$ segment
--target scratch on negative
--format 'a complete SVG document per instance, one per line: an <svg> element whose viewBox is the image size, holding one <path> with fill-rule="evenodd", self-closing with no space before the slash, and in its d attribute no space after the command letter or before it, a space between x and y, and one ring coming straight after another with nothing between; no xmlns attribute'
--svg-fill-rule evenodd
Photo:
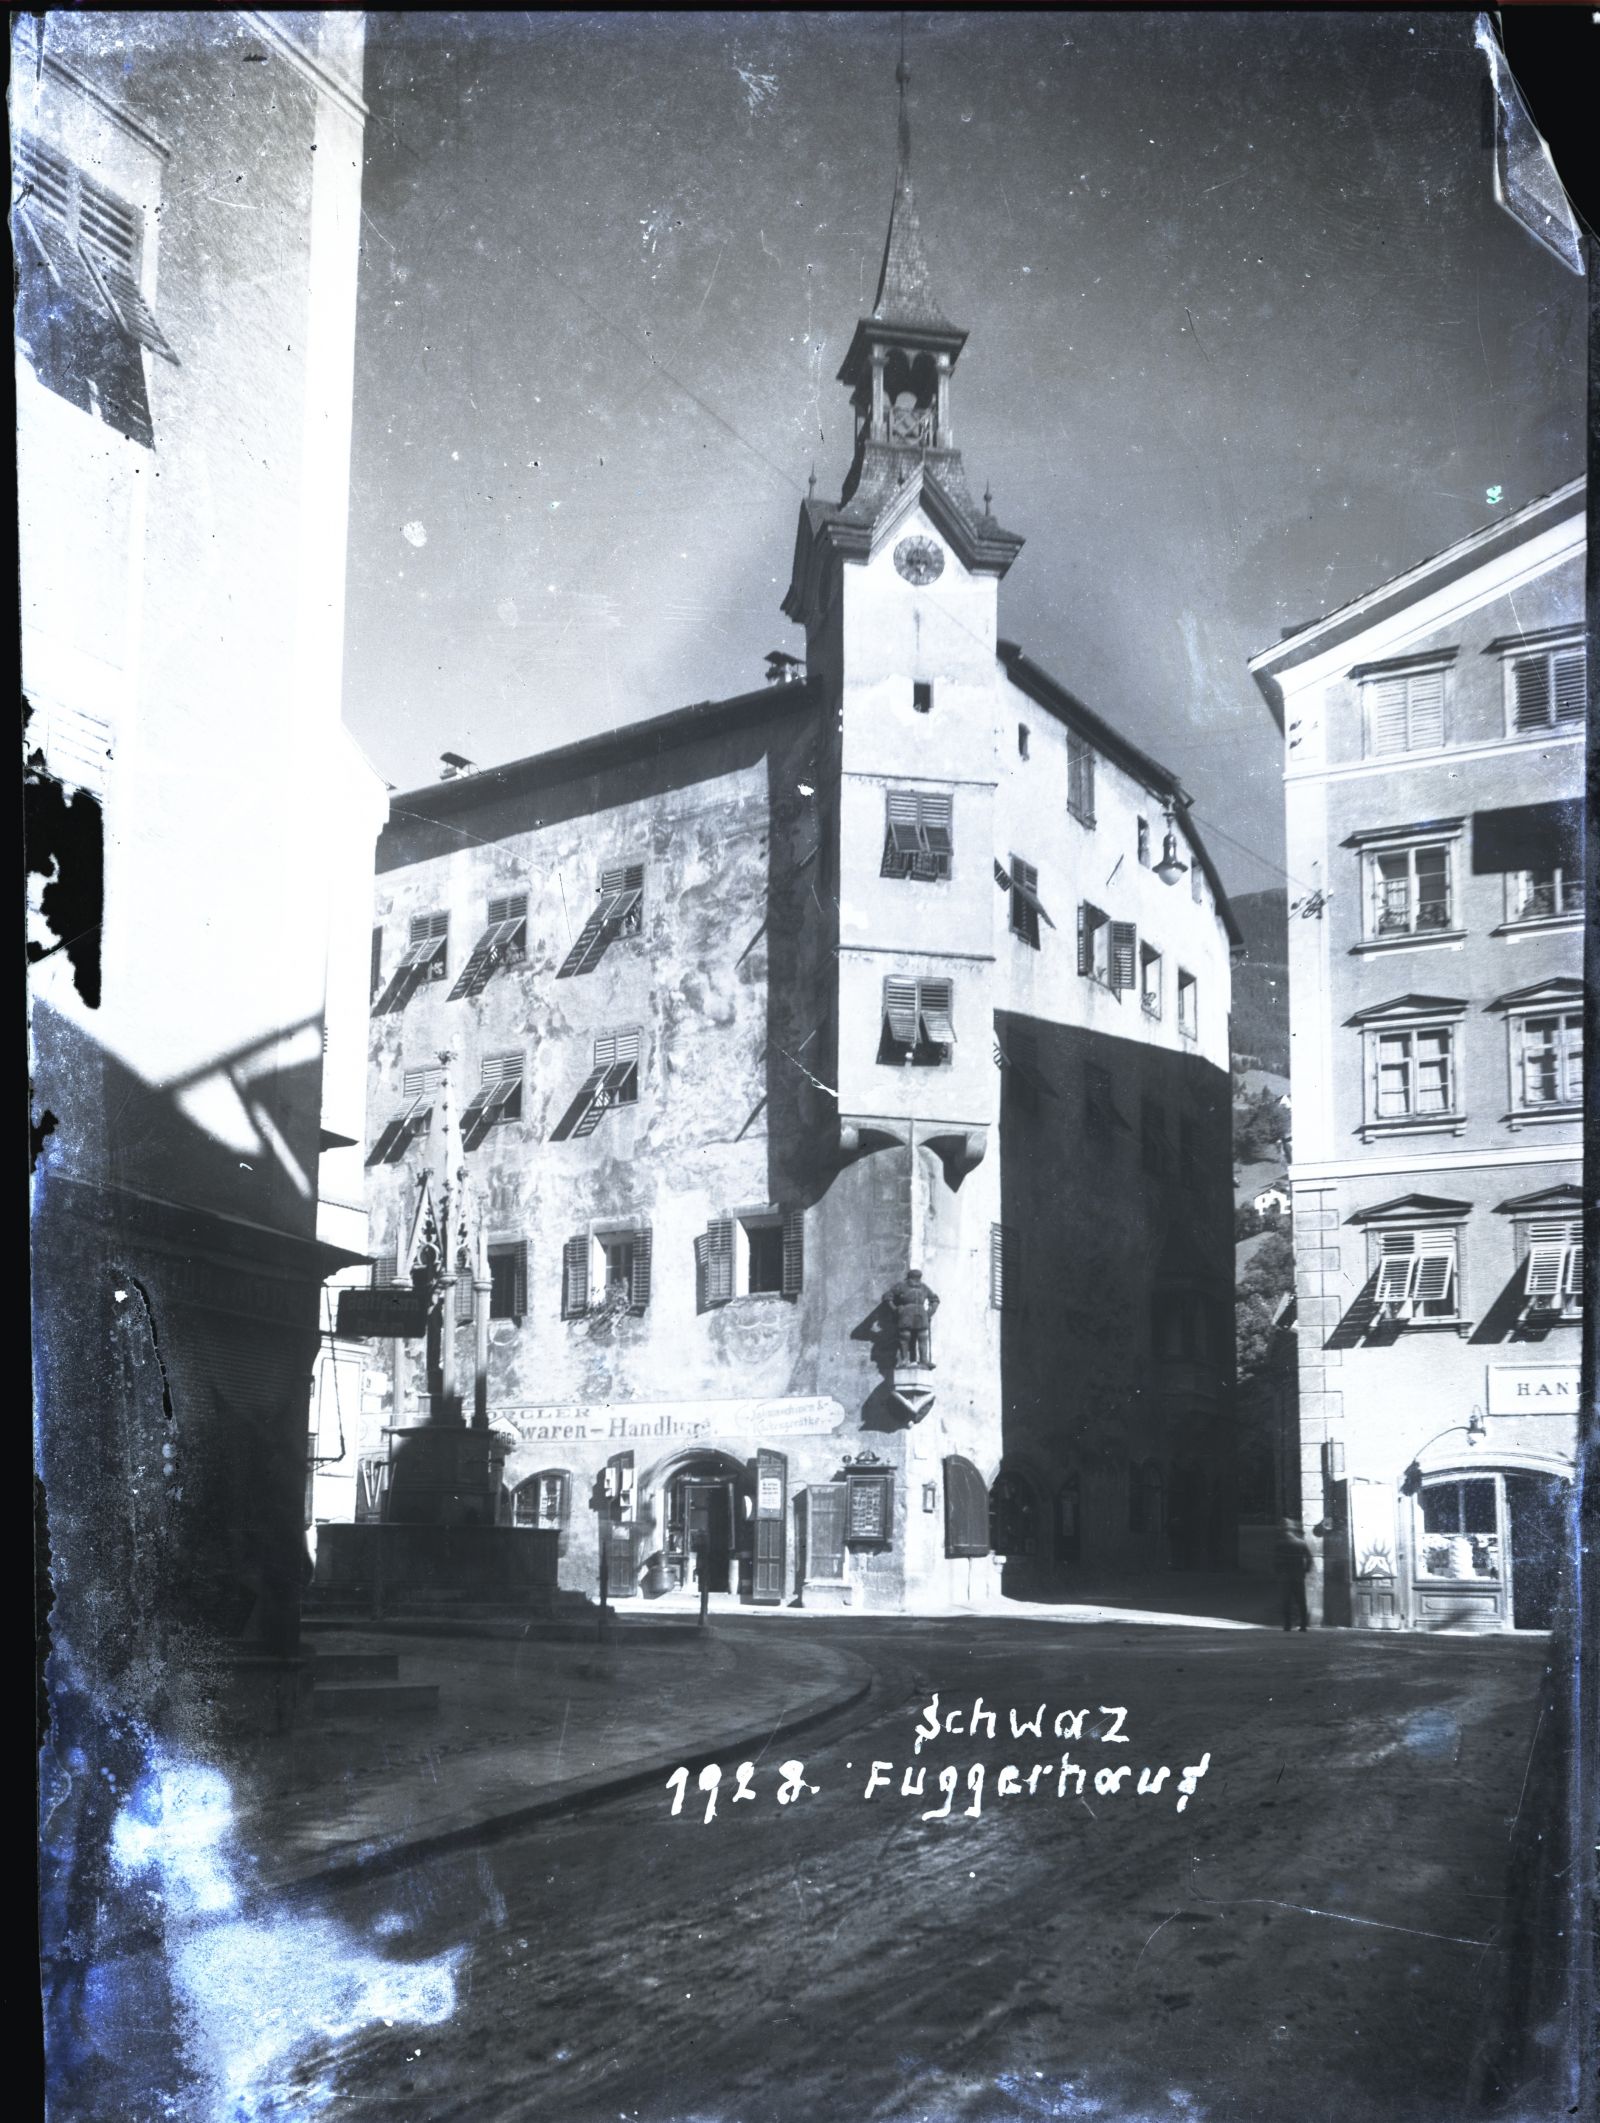
<svg viewBox="0 0 1600 2123"><path fill-rule="evenodd" d="M1262 1897L1228 1897L1231 1906L1267 1906L1370 1928L1381 1928L1411 1936L1488 1949L1497 1942L1436 1933L1338 1912L1332 1912ZM1202 1897L1208 1901L1218 1898Z"/></svg>
<svg viewBox="0 0 1600 2123"><path fill-rule="evenodd" d="M570 1710L570 1697L564 1704L562 1727L558 1739L558 1749L556 1761L556 1769L559 1776L564 1752L564 1744Z"/></svg>
<svg viewBox="0 0 1600 2123"><path fill-rule="evenodd" d="M1176 1918L1178 1912L1173 1912L1159 1924L1155 1928L1149 1936L1136 1959L1134 1965L1136 1967L1156 1935Z"/></svg>
<svg viewBox="0 0 1600 2123"><path fill-rule="evenodd" d="M757 1762L761 1761L777 1735L790 1706L787 1701L781 1708L766 1741L753 1759Z"/></svg>
<svg viewBox="0 0 1600 2123"><path fill-rule="evenodd" d="M837 1098L838 1093L835 1087L828 1086L793 1055L774 1041L774 1048L804 1074L813 1085L830 1097Z"/></svg>
<svg viewBox="0 0 1600 2123"><path fill-rule="evenodd" d="M1545 1712L1546 1706L1541 1706L1525 1768L1517 1806L1508 1833L1508 1843L1514 1834L1525 1797L1528 1778L1531 1773L1531 1766Z"/></svg>

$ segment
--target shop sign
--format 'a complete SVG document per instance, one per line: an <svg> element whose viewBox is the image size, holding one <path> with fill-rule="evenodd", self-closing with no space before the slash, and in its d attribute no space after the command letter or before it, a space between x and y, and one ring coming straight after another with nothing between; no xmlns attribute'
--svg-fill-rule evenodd
<svg viewBox="0 0 1600 2123"><path fill-rule="evenodd" d="M841 1428L844 1411L838 1402L825 1396L775 1399L701 1400L650 1403L501 1405L490 1410L492 1420L514 1429L526 1444L649 1442L655 1440L728 1438L742 1440L829 1434Z"/></svg>
<svg viewBox="0 0 1600 2123"><path fill-rule="evenodd" d="M1487 1412L1491 1415L1576 1414L1579 1407L1579 1366L1541 1364L1537 1365L1489 1365L1487 1372Z"/></svg>

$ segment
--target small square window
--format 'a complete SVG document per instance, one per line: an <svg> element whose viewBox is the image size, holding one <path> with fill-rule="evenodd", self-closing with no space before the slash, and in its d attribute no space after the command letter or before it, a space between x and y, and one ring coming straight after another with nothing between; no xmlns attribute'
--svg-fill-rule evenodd
<svg viewBox="0 0 1600 2123"><path fill-rule="evenodd" d="M925 681L916 681L913 685L913 705L915 712L926 714L930 713L933 705L933 683Z"/></svg>
<svg viewBox="0 0 1600 2123"><path fill-rule="evenodd" d="M1198 1019L1197 982L1196 977L1180 968L1177 977L1178 1028L1183 1037L1194 1039L1198 1037Z"/></svg>
<svg viewBox="0 0 1600 2123"><path fill-rule="evenodd" d="M1070 731L1067 740L1068 768L1068 811L1084 826L1093 828L1095 824L1095 754L1086 741Z"/></svg>
<svg viewBox="0 0 1600 2123"><path fill-rule="evenodd" d="M1019 723L1017 727L1017 740L1018 754L1021 759L1026 760L1030 757L1030 731L1027 725Z"/></svg>

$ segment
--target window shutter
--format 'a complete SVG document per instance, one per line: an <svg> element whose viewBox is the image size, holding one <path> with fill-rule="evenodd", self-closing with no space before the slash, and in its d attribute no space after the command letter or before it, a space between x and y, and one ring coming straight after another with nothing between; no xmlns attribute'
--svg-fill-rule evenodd
<svg viewBox="0 0 1600 2123"><path fill-rule="evenodd" d="M1519 731L1546 727L1550 720L1549 660L1543 656L1518 659L1513 666L1514 700L1514 727Z"/></svg>
<svg viewBox="0 0 1600 2123"><path fill-rule="evenodd" d="M990 1303L992 1308L1004 1311L1015 1310L1019 1299L1019 1253L1018 1232L1012 1227L992 1223L990 1242Z"/></svg>
<svg viewBox="0 0 1600 2123"><path fill-rule="evenodd" d="M1077 923L1077 970L1080 975L1090 975L1093 969L1093 954L1092 931L1087 903L1079 903Z"/></svg>
<svg viewBox="0 0 1600 2123"><path fill-rule="evenodd" d="M707 1307L728 1302L733 1297L734 1235L732 1219L716 1218L708 1223L703 1242L704 1286L704 1301Z"/></svg>
<svg viewBox="0 0 1600 2123"><path fill-rule="evenodd" d="M996 858L993 867L993 874L996 887L1001 890L1009 893L1012 888L1013 879L1010 870Z"/></svg>
<svg viewBox="0 0 1600 2123"><path fill-rule="evenodd" d="M1553 1305L1561 1295L1564 1269L1568 1250L1563 1243L1541 1243L1532 1244L1528 1256L1524 1292L1530 1301Z"/></svg>
<svg viewBox="0 0 1600 2123"><path fill-rule="evenodd" d="M1414 1233L1383 1233L1380 1238L1380 1263L1375 1292L1376 1303L1385 1306L1402 1306L1410 1299L1417 1268Z"/></svg>
<svg viewBox="0 0 1600 2123"><path fill-rule="evenodd" d="M947 1046L955 1044L953 1021L953 983L947 979L930 979L919 982L918 1016L922 1030L930 1043Z"/></svg>
<svg viewBox="0 0 1600 2123"><path fill-rule="evenodd" d="M1407 687L1404 678L1392 678L1372 683L1369 690L1369 723L1371 748L1376 754L1401 751L1407 748Z"/></svg>
<svg viewBox="0 0 1600 2123"><path fill-rule="evenodd" d="M1585 715L1586 659L1582 649L1573 652L1558 654L1552 659L1554 678L1554 718L1557 724L1569 724L1583 721Z"/></svg>
<svg viewBox="0 0 1600 2123"><path fill-rule="evenodd" d="M1426 1240L1418 1256L1414 1292L1415 1302L1419 1304L1441 1304L1448 1300L1453 1285L1455 1270L1455 1241L1453 1234Z"/></svg>
<svg viewBox="0 0 1600 2123"><path fill-rule="evenodd" d="M525 1317L528 1309L528 1243L526 1239L515 1242L513 1253L513 1313L519 1319Z"/></svg>
<svg viewBox="0 0 1600 2123"><path fill-rule="evenodd" d="M652 1234L647 1228L637 1232L633 1239L632 1271L630 1297L633 1311L642 1311L648 1306L651 1289L652 1255Z"/></svg>
<svg viewBox="0 0 1600 2123"><path fill-rule="evenodd" d="M902 1045L913 1046L917 1041L918 985L916 980L890 976L884 980L884 1013L892 1039Z"/></svg>
<svg viewBox="0 0 1600 2123"><path fill-rule="evenodd" d="M797 1297L802 1290L804 1277L804 1211L799 1207L788 1207L783 1212L782 1259L782 1294L786 1297Z"/></svg>
<svg viewBox="0 0 1600 2123"><path fill-rule="evenodd" d="M949 1557L980 1557L989 1553L987 1492L977 1468L960 1456L947 1456L944 1461L945 1521L945 1550Z"/></svg>
<svg viewBox="0 0 1600 2123"><path fill-rule="evenodd" d="M1132 990L1136 984L1136 928L1134 924L1113 921L1111 925L1111 984L1114 991Z"/></svg>
<svg viewBox="0 0 1600 2123"><path fill-rule="evenodd" d="M566 1240L563 1251L563 1317L569 1318L581 1316L587 1311L589 1298L589 1264L590 1242L587 1236L579 1236Z"/></svg>
<svg viewBox="0 0 1600 2123"><path fill-rule="evenodd" d="M924 793L920 798L920 820L926 845L931 853L948 855L953 848L952 815L952 799L948 793Z"/></svg>
<svg viewBox="0 0 1600 2123"><path fill-rule="evenodd" d="M1408 749L1437 748L1444 743L1444 700L1445 672L1438 670L1417 674L1409 680L1409 716Z"/></svg>

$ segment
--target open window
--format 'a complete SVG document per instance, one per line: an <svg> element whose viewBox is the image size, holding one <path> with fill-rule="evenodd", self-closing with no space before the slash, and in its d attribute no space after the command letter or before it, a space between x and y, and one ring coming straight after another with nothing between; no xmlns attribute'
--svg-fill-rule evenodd
<svg viewBox="0 0 1600 2123"><path fill-rule="evenodd" d="M1054 925L1038 894L1038 868L1013 855L1007 872L996 864L996 878L1010 893L1010 932L1020 937L1034 949L1040 949L1040 924Z"/></svg>
<svg viewBox="0 0 1600 2123"><path fill-rule="evenodd" d="M596 1037L593 1049L593 1066L550 1138L556 1141L590 1136L609 1112L619 1106L637 1103L641 1035L636 1029L602 1033Z"/></svg>
<svg viewBox="0 0 1600 2123"><path fill-rule="evenodd" d="M521 893L492 899L488 903L486 928L479 938L449 995L449 1001L476 996L485 988L497 967L521 962L526 956L527 894Z"/></svg>
<svg viewBox="0 0 1600 2123"><path fill-rule="evenodd" d="M1177 1012L1179 1033L1184 1037L1195 1040L1198 1036L1198 993L1196 977L1180 967L1177 976Z"/></svg>
<svg viewBox="0 0 1600 2123"><path fill-rule="evenodd" d="M592 972L614 940L640 934L643 922L644 865L626 863L602 871L598 888L598 903L558 969L557 978L574 977Z"/></svg>
<svg viewBox="0 0 1600 2123"><path fill-rule="evenodd" d="M1069 731L1067 737L1068 786L1067 809L1085 827L1093 828L1095 824L1095 754L1088 742L1077 734Z"/></svg>
<svg viewBox="0 0 1600 2123"><path fill-rule="evenodd" d="M1139 946L1141 1005L1146 1015L1154 1019L1161 1018L1163 995L1162 954L1146 942Z"/></svg>
<svg viewBox="0 0 1600 2123"><path fill-rule="evenodd" d="M177 357L144 297L139 283L144 217L38 137L19 133L14 144L17 198L13 221L17 292L15 323L18 346L40 385L144 447L154 442L143 361L145 349L176 365Z"/></svg>
<svg viewBox="0 0 1600 2123"><path fill-rule="evenodd" d="M1110 987L1113 975L1112 926L1109 917L1091 903L1083 902L1079 906L1078 923L1078 973Z"/></svg>
<svg viewBox="0 0 1600 2123"><path fill-rule="evenodd" d="M512 1521L514 1526L562 1533L568 1525L571 1505L571 1474L566 1469L546 1469L529 1476L517 1485L513 1493Z"/></svg>
<svg viewBox="0 0 1600 2123"><path fill-rule="evenodd" d="M479 1089L463 1112L461 1122L463 1147L474 1149L496 1124L521 1119L523 1109L524 1057L520 1050L485 1057L481 1065L481 1079Z"/></svg>
<svg viewBox="0 0 1600 2123"><path fill-rule="evenodd" d="M652 1274L652 1234L646 1225L593 1227L589 1233L568 1239L563 1251L562 1318L571 1319L607 1313L618 1316L643 1314L649 1303Z"/></svg>
<svg viewBox="0 0 1600 2123"><path fill-rule="evenodd" d="M397 964L388 986L375 1006L374 1014L387 1014L404 1009L418 986L425 982L443 980L447 974L449 919L447 912L436 912L411 918L408 945Z"/></svg>
<svg viewBox="0 0 1600 2123"><path fill-rule="evenodd" d="M520 1321L528 1311L528 1242L524 1239L490 1242L486 1248L490 1282L490 1318Z"/></svg>
<svg viewBox="0 0 1600 2123"><path fill-rule="evenodd" d="M748 1210L713 1218L696 1244L697 1309L704 1311L743 1297L798 1297L804 1284L803 1211L797 1207Z"/></svg>
<svg viewBox="0 0 1600 2123"><path fill-rule="evenodd" d="M886 791L886 832L881 868L882 876L925 881L944 880L950 878L953 858L952 797L946 792L898 791Z"/></svg>
<svg viewBox="0 0 1600 2123"><path fill-rule="evenodd" d="M368 1167L400 1162L413 1141L428 1131L431 1125L433 1105L442 1077L442 1070L435 1065L405 1071L402 1081L402 1094L406 1102L402 1109L387 1122L375 1140L365 1162Z"/></svg>
<svg viewBox="0 0 1600 2123"><path fill-rule="evenodd" d="M1527 1253L1523 1273L1524 1295L1523 1317L1532 1324L1548 1324L1561 1319L1577 1318L1581 1313L1583 1294L1583 1237L1581 1216L1537 1218L1527 1226Z"/></svg>
<svg viewBox="0 0 1600 2123"><path fill-rule="evenodd" d="M953 1020L953 983L947 978L918 978L890 976L884 979L882 1032L878 1058L881 1063L938 1066L949 1062L955 1039Z"/></svg>
<svg viewBox="0 0 1600 2123"><path fill-rule="evenodd" d="M1377 1322L1390 1325L1415 1325L1433 1321L1455 1322L1459 1317L1457 1232L1453 1228L1376 1231L1377 1276L1374 1294Z"/></svg>

